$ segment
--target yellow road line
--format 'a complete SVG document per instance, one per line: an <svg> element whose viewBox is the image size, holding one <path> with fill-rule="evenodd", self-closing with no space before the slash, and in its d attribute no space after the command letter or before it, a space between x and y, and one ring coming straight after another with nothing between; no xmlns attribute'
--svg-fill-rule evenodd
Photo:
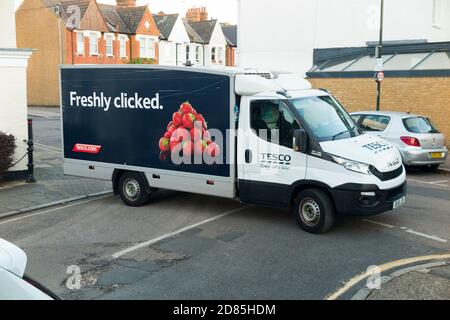
<svg viewBox="0 0 450 320"><path fill-rule="evenodd" d="M414 263L419 262L430 260L441 260L450 258L450 254L445 254L441 255L434 255L422 256L410 258L403 259L391 262L378 266L380 269L380 273L388 270L394 268ZM366 271L366 272L360 274L354 277L347 282L343 287L339 289L328 297L325 299L330 300L335 300L359 282L364 279L372 275L372 274Z"/></svg>

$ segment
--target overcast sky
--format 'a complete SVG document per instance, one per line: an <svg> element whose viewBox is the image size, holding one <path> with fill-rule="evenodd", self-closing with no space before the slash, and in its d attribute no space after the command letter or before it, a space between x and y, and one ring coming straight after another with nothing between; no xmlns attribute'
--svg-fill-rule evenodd
<svg viewBox="0 0 450 320"><path fill-rule="evenodd" d="M137 0L137 5L143 5L147 4L150 5L150 9L154 14L162 10L167 13L181 13L184 17L187 8L194 7L206 6L209 12L210 18L218 19L223 22L237 23L237 0ZM97 0L102 3L106 3L115 4L115 0ZM16 4L16 8L23 1L21 0L15 0Z"/></svg>

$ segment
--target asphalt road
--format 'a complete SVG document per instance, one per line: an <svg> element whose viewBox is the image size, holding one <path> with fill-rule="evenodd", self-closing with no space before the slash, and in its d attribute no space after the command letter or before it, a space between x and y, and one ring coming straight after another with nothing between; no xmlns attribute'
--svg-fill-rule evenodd
<svg viewBox="0 0 450 320"><path fill-rule="evenodd" d="M341 287L345 281L364 271L370 266L410 257L450 253L450 177L417 171L408 174L409 188L407 203L397 210L366 219L356 217L340 218L329 233L322 235L311 235L299 229L290 213L282 210L242 205L234 201L190 194L162 191L154 195L151 203L142 208L131 208L124 206L118 197L108 196L32 213L0 221L0 237L21 246L29 255L27 273L46 285L66 299L324 299ZM340 297L347 300L358 290L356 286ZM81 289L76 287L81 280Z"/></svg>

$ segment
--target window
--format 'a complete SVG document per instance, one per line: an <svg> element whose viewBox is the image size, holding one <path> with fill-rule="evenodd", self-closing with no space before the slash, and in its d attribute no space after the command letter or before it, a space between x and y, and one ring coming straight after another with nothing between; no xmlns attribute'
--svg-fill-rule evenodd
<svg viewBox="0 0 450 320"><path fill-rule="evenodd" d="M415 68L414 70L427 70L446 69L450 69L450 51L448 52L436 52L434 53L424 61Z"/></svg>
<svg viewBox="0 0 450 320"><path fill-rule="evenodd" d="M98 34L96 33L91 33L89 38L90 40L90 54L93 55L97 55L98 53Z"/></svg>
<svg viewBox="0 0 450 320"><path fill-rule="evenodd" d="M222 63L223 61L223 49L224 48L220 47L218 49L218 59L219 63Z"/></svg>
<svg viewBox="0 0 450 320"><path fill-rule="evenodd" d="M351 116L355 123L358 123L361 117L361 115L351 115Z"/></svg>
<svg viewBox="0 0 450 320"><path fill-rule="evenodd" d="M386 63L384 66L385 71L386 70L410 70L425 58L426 58L429 53L406 53L402 54L398 54L388 61Z"/></svg>
<svg viewBox="0 0 450 320"><path fill-rule="evenodd" d="M127 56L127 52L126 47L127 38L123 36L120 36L119 40L120 42L120 55L121 57L125 57Z"/></svg>
<svg viewBox="0 0 450 320"><path fill-rule="evenodd" d="M360 126L363 131L372 132L380 132L385 130L389 124L390 120L390 117L379 115L368 115L363 118L363 119Z"/></svg>
<svg viewBox="0 0 450 320"><path fill-rule="evenodd" d="M197 63L200 62L200 46L196 46L195 59Z"/></svg>
<svg viewBox="0 0 450 320"><path fill-rule="evenodd" d="M190 48L189 43L187 46L186 44L185 55L186 55L185 58L186 58L185 60L186 62L190 61Z"/></svg>
<svg viewBox="0 0 450 320"><path fill-rule="evenodd" d="M211 52L211 60L212 62L216 62L216 48L214 47L212 47Z"/></svg>
<svg viewBox="0 0 450 320"><path fill-rule="evenodd" d="M141 37L139 41L140 41L140 57L143 58L155 58L155 41L153 38L145 37Z"/></svg>
<svg viewBox="0 0 450 320"><path fill-rule="evenodd" d="M347 139L351 137L359 136L361 133L358 127L351 117L337 101L331 96L309 97L289 100L289 101L295 108L299 116L303 121L304 125L308 127L311 133L315 135L320 142L343 139Z"/></svg>
<svg viewBox="0 0 450 320"><path fill-rule="evenodd" d="M105 35L106 45L106 55L109 56L113 56L113 44L114 36L112 35Z"/></svg>
<svg viewBox="0 0 450 320"><path fill-rule="evenodd" d="M77 53L83 54L84 52L84 34L81 32L77 32Z"/></svg>
<svg viewBox="0 0 450 320"><path fill-rule="evenodd" d="M251 103L251 127L255 132L258 137L269 142L292 148L293 144L293 138L294 130L300 128L299 124L285 103L280 100L258 100Z"/></svg>
<svg viewBox="0 0 450 320"><path fill-rule="evenodd" d="M409 132L416 133L438 133L440 132L437 128L430 120L430 119L423 117L410 117L412 118L403 119L403 123L405 127Z"/></svg>

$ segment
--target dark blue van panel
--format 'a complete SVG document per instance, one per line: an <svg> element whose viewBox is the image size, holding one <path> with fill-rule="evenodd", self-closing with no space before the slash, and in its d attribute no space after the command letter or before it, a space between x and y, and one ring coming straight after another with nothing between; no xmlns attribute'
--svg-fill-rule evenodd
<svg viewBox="0 0 450 320"><path fill-rule="evenodd" d="M178 171L226 177L230 176L228 144L225 143L221 151L223 164L205 165L184 164L176 165L169 161L162 161L160 157L159 140L164 134L174 112L178 111L183 102L188 101L202 114L208 123L208 127L220 130L224 137L230 127L230 76L199 72L157 68L103 68L99 67L87 68L61 68L64 158ZM100 147L98 153L75 152L74 147L78 144L94 145ZM135 105L135 98L140 102Z"/></svg>

